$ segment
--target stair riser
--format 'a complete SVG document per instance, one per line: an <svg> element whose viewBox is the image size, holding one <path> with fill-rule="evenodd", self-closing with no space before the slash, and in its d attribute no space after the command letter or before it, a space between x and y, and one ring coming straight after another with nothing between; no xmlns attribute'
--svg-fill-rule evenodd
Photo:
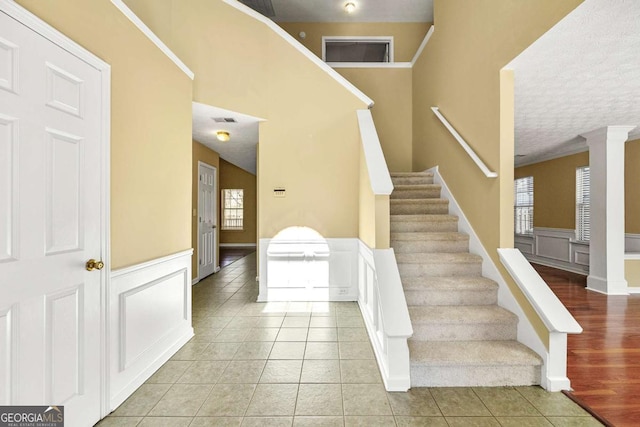
<svg viewBox="0 0 640 427"><path fill-rule="evenodd" d="M486 386L490 387L511 386L528 386L540 384L541 370L539 366L437 366L427 366L411 364L411 387L465 387Z"/></svg>
<svg viewBox="0 0 640 427"><path fill-rule="evenodd" d="M408 204L398 203L390 203L390 211L391 215L397 215L410 214L414 215L419 214L448 214L448 203L418 203L420 204L412 203Z"/></svg>
<svg viewBox="0 0 640 427"><path fill-rule="evenodd" d="M431 306L454 305L491 305L497 303L497 291L492 291L488 290L478 291L466 290L462 291L442 290L432 290L410 291L404 291L408 306Z"/></svg>
<svg viewBox="0 0 640 427"><path fill-rule="evenodd" d="M462 240L435 240L413 241L399 241L391 240L391 246L396 253L433 253L437 252L446 253L457 253L468 252L468 239Z"/></svg>
<svg viewBox="0 0 640 427"><path fill-rule="evenodd" d="M401 277L419 277L417 276L430 277L457 276L481 276L481 262L476 263L458 263L436 264L405 264L399 263L398 265Z"/></svg>
<svg viewBox="0 0 640 427"><path fill-rule="evenodd" d="M439 324L435 323L421 324L413 323L413 329L414 333L411 339L422 341L473 341L488 340L495 341L512 340L516 339L517 331L517 326L515 321L510 322L505 321L501 322L496 322L480 324Z"/></svg>
<svg viewBox="0 0 640 427"><path fill-rule="evenodd" d="M409 221L405 222L395 221L392 218L391 223L391 233L398 232L454 232L458 231L458 226L457 221Z"/></svg>
<svg viewBox="0 0 640 427"><path fill-rule="evenodd" d="M425 185L434 183L433 177L392 177L392 183L395 185Z"/></svg>
<svg viewBox="0 0 640 427"><path fill-rule="evenodd" d="M405 189L401 190L395 189L391 194L390 199L413 199L436 198L440 198L440 188L421 189L415 188L417 189Z"/></svg>

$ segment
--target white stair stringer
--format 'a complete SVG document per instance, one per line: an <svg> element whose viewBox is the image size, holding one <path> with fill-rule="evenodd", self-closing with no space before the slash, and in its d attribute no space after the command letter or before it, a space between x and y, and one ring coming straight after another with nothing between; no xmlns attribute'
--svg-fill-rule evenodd
<svg viewBox="0 0 640 427"><path fill-rule="evenodd" d="M441 195L440 177L434 180L432 172L415 173L391 173L395 188L391 196L391 245L394 249L414 332L409 342L411 386L445 387L450 386L508 386L541 384L542 357L518 341L520 316L498 305L501 290L499 284L483 275L487 258L469 252L470 246L477 246L475 234L457 225L461 215L456 206L451 210L451 200Z"/></svg>

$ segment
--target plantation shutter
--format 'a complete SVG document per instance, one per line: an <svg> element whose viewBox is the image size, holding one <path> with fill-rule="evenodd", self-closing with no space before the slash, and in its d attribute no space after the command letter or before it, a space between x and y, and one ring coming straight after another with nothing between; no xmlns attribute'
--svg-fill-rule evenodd
<svg viewBox="0 0 640 427"><path fill-rule="evenodd" d="M533 190L533 176L515 179L514 190L514 215L515 233L518 234L529 235L533 234Z"/></svg>
<svg viewBox="0 0 640 427"><path fill-rule="evenodd" d="M588 241L590 238L590 174L589 167L581 167L576 169L576 239L582 241Z"/></svg>

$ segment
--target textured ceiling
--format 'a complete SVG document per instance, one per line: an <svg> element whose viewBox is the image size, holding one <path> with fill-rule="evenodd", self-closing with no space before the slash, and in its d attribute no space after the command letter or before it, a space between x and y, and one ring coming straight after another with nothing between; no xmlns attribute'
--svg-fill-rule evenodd
<svg viewBox="0 0 640 427"><path fill-rule="evenodd" d="M256 145L258 141L258 126L260 119L220 108L193 102L193 139L219 153L221 158L255 175L256 171ZM221 130L229 132L231 139L227 142L220 142L216 137L216 132ZM216 123L212 118L234 118L238 123Z"/></svg>
<svg viewBox="0 0 640 427"><path fill-rule="evenodd" d="M271 0L276 15L272 19L276 22L433 22L433 0ZM344 6L348 1L356 3L356 10L350 14L345 13Z"/></svg>
<svg viewBox="0 0 640 427"><path fill-rule="evenodd" d="M581 151L586 151L587 146L579 135L598 128L610 125L625 125L640 126L640 0L587 0L523 52L506 67L515 69L515 108L516 165L531 163ZM631 132L631 140L640 136L640 128Z"/></svg>

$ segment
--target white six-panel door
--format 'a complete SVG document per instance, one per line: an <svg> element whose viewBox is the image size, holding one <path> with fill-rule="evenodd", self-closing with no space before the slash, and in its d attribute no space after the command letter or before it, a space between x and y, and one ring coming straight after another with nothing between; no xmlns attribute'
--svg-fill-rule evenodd
<svg viewBox="0 0 640 427"><path fill-rule="evenodd" d="M99 71L32 30L0 10L0 404L64 405L67 425L74 426L93 425L100 417L101 381L101 302L102 270L87 271L85 264L91 258L101 260L103 243L102 229L101 148L101 75Z"/></svg>
<svg viewBox="0 0 640 427"><path fill-rule="evenodd" d="M198 278L201 279L215 272L217 263L216 257L217 205L216 169L206 164L199 162L199 175L198 208L199 233L198 262Z"/></svg>

